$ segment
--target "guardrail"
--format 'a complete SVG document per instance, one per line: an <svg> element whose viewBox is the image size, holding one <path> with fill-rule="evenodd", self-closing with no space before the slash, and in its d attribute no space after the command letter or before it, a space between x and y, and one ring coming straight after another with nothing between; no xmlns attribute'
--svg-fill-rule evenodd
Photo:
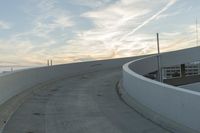
<svg viewBox="0 0 200 133"><path fill-rule="evenodd" d="M157 81L152 80L142 76L146 74L157 70L157 56L150 56L145 58L132 61L128 63L123 66L123 77L122 84L127 94L135 100L140 104L149 110L153 112L154 116L148 116L154 121L164 126L170 130L176 132L200 132L200 93L184 89L161 83ZM161 66L166 67L179 64L200 60L200 50L199 46L194 48L191 48L172 52L164 53L160 55L161 61Z"/></svg>

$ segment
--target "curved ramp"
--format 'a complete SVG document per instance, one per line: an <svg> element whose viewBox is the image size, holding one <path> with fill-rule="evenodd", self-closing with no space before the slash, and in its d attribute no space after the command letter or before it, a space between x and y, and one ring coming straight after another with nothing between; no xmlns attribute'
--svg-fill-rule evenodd
<svg viewBox="0 0 200 133"><path fill-rule="evenodd" d="M148 110L149 110L154 114L147 117L169 129L170 131L184 133L200 133L200 119L199 115L200 109L200 93L193 91L161 83L157 81L149 79L143 76L144 75L154 71L158 70L157 62L158 58L157 56L151 56L141 59L135 60L124 65L123 68L123 87L126 92L130 96L136 101ZM200 60L200 46L192 48L160 54L161 62L161 66L164 67L192 62Z"/></svg>
<svg viewBox="0 0 200 133"><path fill-rule="evenodd" d="M33 90L33 92L17 110L12 116L5 126L3 133L73 133L166 133L168 132L154 124L150 121L144 118L121 101L117 94L116 89L116 84L121 77L121 69L119 68L111 69L106 69L75 76L67 77L62 80L49 84L38 89Z"/></svg>

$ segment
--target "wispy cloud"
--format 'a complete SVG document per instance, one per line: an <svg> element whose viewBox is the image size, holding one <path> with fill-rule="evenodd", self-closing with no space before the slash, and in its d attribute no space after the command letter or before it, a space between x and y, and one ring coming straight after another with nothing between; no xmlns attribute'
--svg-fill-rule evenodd
<svg viewBox="0 0 200 133"><path fill-rule="evenodd" d="M147 24L155 19L161 14L164 12L174 4L177 0L170 0L168 4L155 14L146 20L141 24L139 25L130 32L122 37L120 40L121 41L122 41L127 37L133 34Z"/></svg>
<svg viewBox="0 0 200 133"><path fill-rule="evenodd" d="M100 59L109 58L114 58L123 56L134 55L139 55L147 53L149 51L154 51L153 45L155 40L154 36L146 34L138 34L133 37L129 36L131 35L141 28L146 25L150 22L154 20L173 5L176 1L174 0L162 2L147 2L145 5L143 0L121 0L116 2L105 7L99 8L95 10L84 13L82 16L87 18L91 20L96 26L92 29L87 31L79 32L75 38L67 42L68 45L62 49L72 49L80 53L89 53L94 58L102 58ZM165 3L167 4L154 14L156 10L152 10L157 6ZM74 54L75 57L80 55Z"/></svg>
<svg viewBox="0 0 200 133"><path fill-rule="evenodd" d="M48 34L57 30L64 29L71 27L75 25L75 23L71 18L71 16L68 11L61 8L57 5L57 1L53 0L39 0L36 6L37 7L32 8L32 10L28 10L29 12L27 13L32 14L33 14L36 12L38 12L37 16L34 19L33 24L32 22L33 28L33 30L29 32L33 33L32 34L44 36L48 36Z"/></svg>
<svg viewBox="0 0 200 133"><path fill-rule="evenodd" d="M88 7L92 9L100 8L108 5L109 4L113 3L115 0L75 0L71 3L81 6L85 6Z"/></svg>
<svg viewBox="0 0 200 133"><path fill-rule="evenodd" d="M0 29L6 30L11 28L11 27L10 23L0 20Z"/></svg>
<svg viewBox="0 0 200 133"><path fill-rule="evenodd" d="M55 36L58 31L61 35L61 33L65 33L67 29L74 26L75 24L67 10L62 9L58 7L56 1L52 0L38 0L34 1L31 1L36 3L32 4L34 3L28 3L26 8L23 8L25 13L33 17L31 24L31 28L30 29L26 31L20 32L10 35L9 39L4 39L0 40L0 50L2 55L7 55L5 56L1 56L0 59L1 61L5 61L9 60L13 62L19 62L24 65L43 64L45 63L48 58L52 58L53 55L49 52L52 49L57 50L55 49L59 48L59 44L61 41L61 37L59 38L55 37ZM0 21L0 29L9 29L10 25L9 24L2 21Z"/></svg>
<svg viewBox="0 0 200 133"><path fill-rule="evenodd" d="M161 14L155 18L157 19L155 20L164 19L162 18L167 18L178 15L179 14L183 11L180 10L175 12L169 13L165 13Z"/></svg>
<svg viewBox="0 0 200 133"><path fill-rule="evenodd" d="M97 0L75 0L71 1L53 0L32 0L30 1L26 1L27 5L23 7L25 16L24 16L26 23L24 23L25 27L22 31L15 31L9 37L0 39L0 60L3 62L9 61L18 63L19 62L26 64L45 64L47 59L53 59L55 63L61 63L113 58L128 56L132 56L150 53L154 53L156 50L156 38L154 34L160 30L160 39L162 52L165 51L183 48L190 47L195 45L195 29L194 25L187 21L179 20L177 16L180 16L182 12L190 14L190 12L194 10L194 5L189 5L190 1L166 0ZM9 23L0 20L0 29L7 29L11 28ZM184 19L185 15L180 17ZM27 26L27 20L30 20ZM176 22L172 24L171 21ZM183 9L189 9L186 11Z"/></svg>

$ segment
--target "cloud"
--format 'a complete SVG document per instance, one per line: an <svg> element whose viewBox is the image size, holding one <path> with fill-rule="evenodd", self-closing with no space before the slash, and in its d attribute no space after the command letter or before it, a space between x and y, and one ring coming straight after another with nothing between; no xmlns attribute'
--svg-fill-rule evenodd
<svg viewBox="0 0 200 133"><path fill-rule="evenodd" d="M72 17L68 10L66 9L61 8L61 6L57 3L60 1L54 0L35 0L33 1L27 1L26 8L23 8L24 11L28 16L32 16L32 22L30 23L32 26L32 28L28 31L18 34L20 36L33 36L47 39L52 38L50 35L52 33L57 32L61 32L58 30L63 30L61 31L66 32L67 29L72 27L76 25L75 23L76 22L72 20Z"/></svg>
<svg viewBox="0 0 200 133"><path fill-rule="evenodd" d="M58 6L56 1L52 0L36 0L29 3L30 1L26 1L28 2L27 7L22 9L24 10L24 11L27 15L32 17L32 19L30 23L31 27L26 31L20 32L16 32L15 34L11 34L9 38L7 39L1 39L0 42L0 50L1 55L5 55L0 57L1 61L7 61L7 60L25 65L42 64L46 63L46 60L53 57L49 51L54 50L56 51L57 48L59 48L59 44L61 41L61 37L56 37L56 36L59 32L59 34L66 33L68 29L68 28L73 27L75 24L67 10L62 9ZM2 27L6 29L10 28L8 23L6 23L2 21L0 21L0 30Z"/></svg>
<svg viewBox="0 0 200 133"><path fill-rule="evenodd" d="M63 15L63 16L56 17L58 18L54 21L55 23L56 25L57 23L57 27L66 28L73 26L74 24L70 19L69 17Z"/></svg>
<svg viewBox="0 0 200 133"><path fill-rule="evenodd" d="M99 59L106 58L113 58L125 56L146 54L148 52L153 53L155 50L154 46L156 38L153 36L146 33L135 34L133 38L131 35L135 32L150 22L154 20L158 17L164 12L172 6L176 1L174 0L167 0L163 2L159 1L151 2L153 1L137 0L119 0L113 3L82 14L81 16L86 18L93 22L95 26L91 29L86 31L78 32L76 37L66 42L68 45L61 48L65 50L69 49L77 52L78 53L84 53L85 56L90 55L94 58ZM157 11L156 6L166 5ZM75 54L71 56L80 56ZM124 38L120 42L120 38Z"/></svg>
<svg viewBox="0 0 200 133"><path fill-rule="evenodd" d="M133 34L144 26L158 17L160 17L158 16L164 12L174 4L177 0L170 0L168 4L162 8L162 9L152 16L146 20L141 24L139 25L130 32L122 37L120 40L121 41L122 41L128 36L132 35Z"/></svg>
<svg viewBox="0 0 200 133"><path fill-rule="evenodd" d="M59 30L64 30L68 28L73 26L74 24L74 23L70 18L69 16L63 14L59 15L52 14L50 15L44 15L44 16L42 15L35 20L33 26L34 24L33 30L29 32L33 35L41 37L48 38L49 34L53 32L57 32Z"/></svg>
<svg viewBox="0 0 200 133"><path fill-rule="evenodd" d="M26 60L26 57L29 56L28 54L30 50L33 46L31 42L26 40L0 40L0 53L5 56L0 56L1 63L2 62L12 62L12 64L18 65L22 65L23 63L23 65L27 64L25 65L36 64L34 63L29 63L33 61L29 60Z"/></svg>
<svg viewBox="0 0 200 133"><path fill-rule="evenodd" d="M141 16L146 14L150 12L151 9L145 8L141 6L142 7L137 7L138 2L133 0L133 1L129 3L122 1L117 1L116 3L109 5L106 7L102 8L92 11L87 12L82 15L83 17L90 18L98 28L102 28L115 29L121 26L121 27L125 27L125 25L130 25L130 21L136 19L137 19ZM133 22L134 24L134 21Z"/></svg>
<svg viewBox="0 0 200 133"><path fill-rule="evenodd" d="M60 29L64 30L65 29L71 27L75 25L75 22L73 21L71 16L68 11L61 8L57 5L56 1L52 0L42 0L42 1L38 3L38 9L40 10L40 14L36 17L34 23L33 22L34 28L34 32L39 33L43 33L41 34L47 35L50 33ZM34 8L33 12L33 14L35 10ZM37 11L37 8L36 9Z"/></svg>
<svg viewBox="0 0 200 133"><path fill-rule="evenodd" d="M75 3L77 5L82 6L86 6L91 8L94 9L106 6L109 4L110 4L115 0L74 0L73 3L74 4Z"/></svg>
<svg viewBox="0 0 200 133"><path fill-rule="evenodd" d="M181 11L178 11L170 13L165 13L164 15L164 13L156 17L156 20L163 19L163 18L167 18L178 15L183 12Z"/></svg>
<svg viewBox="0 0 200 133"><path fill-rule="evenodd" d="M11 28L11 27L10 23L0 20L0 29L6 30Z"/></svg>
<svg viewBox="0 0 200 133"><path fill-rule="evenodd" d="M90 60L105 59L154 53L156 52L156 37L153 33L157 30L157 26L149 25L158 23L161 29L167 26L160 24L160 20L166 20L170 17L178 15L180 12L176 10L169 10L173 5L177 4L176 0L156 0L154 1L146 0L81 0L68 1L64 4L69 4L73 5L73 9L69 8L63 8L61 1L51 0L35 0L30 2L25 11L28 15L32 17L29 30L17 33L6 40L6 39L0 41L0 51L5 53L1 55L9 55L0 57L2 61L10 60L12 62L22 62L25 64L46 64L46 59L53 59L53 62L57 64L61 63L72 62L86 61ZM194 46L195 40L194 26L191 26L177 30L180 25L176 25L177 29L168 30L160 33L161 51L168 51L173 49L177 49ZM75 10L79 10L83 12L79 15ZM83 30L83 26L87 26L87 30ZM83 24L80 26L77 24ZM14 53L11 56L10 53Z"/></svg>
<svg viewBox="0 0 200 133"><path fill-rule="evenodd" d="M195 33L196 35L196 31L197 29L200 33L200 25L199 24L195 25L197 24L193 24L189 25L186 29L188 32ZM195 22L194 21L194 23L195 23Z"/></svg>

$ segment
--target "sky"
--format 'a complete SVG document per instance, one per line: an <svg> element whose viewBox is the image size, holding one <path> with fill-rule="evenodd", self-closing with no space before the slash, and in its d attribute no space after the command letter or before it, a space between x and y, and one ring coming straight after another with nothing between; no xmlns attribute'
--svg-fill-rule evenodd
<svg viewBox="0 0 200 133"><path fill-rule="evenodd" d="M47 59L52 59L54 64L60 64L64 63L96 60L134 56L155 53L157 49L156 40L156 33L160 33L160 48L162 52L175 50L198 46L196 36L196 19L200 21L200 0L0 0L0 67L11 66L35 66L46 65ZM198 24L197 28L200 30Z"/></svg>

